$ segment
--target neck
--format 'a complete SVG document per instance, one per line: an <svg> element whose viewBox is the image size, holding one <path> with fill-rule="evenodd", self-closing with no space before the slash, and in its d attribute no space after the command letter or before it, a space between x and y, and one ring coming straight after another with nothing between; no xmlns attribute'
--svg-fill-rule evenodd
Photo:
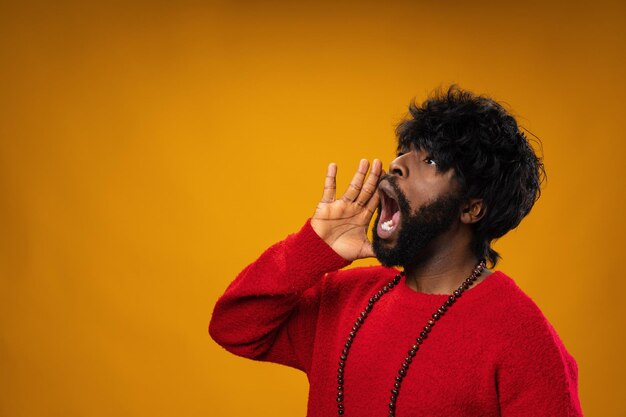
<svg viewBox="0 0 626 417"><path fill-rule="evenodd" d="M407 279L407 283L409 287L416 291L428 294L452 294L471 273L479 262L479 259L468 250L461 251L457 250L453 247L448 247L443 250L436 251L430 255L419 259L419 261L404 268ZM479 282L492 272L485 269L475 282Z"/></svg>

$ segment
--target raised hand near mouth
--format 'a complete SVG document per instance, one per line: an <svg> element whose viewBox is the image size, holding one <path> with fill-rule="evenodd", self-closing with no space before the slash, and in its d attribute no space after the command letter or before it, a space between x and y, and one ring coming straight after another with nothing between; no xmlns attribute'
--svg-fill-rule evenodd
<svg viewBox="0 0 626 417"><path fill-rule="evenodd" d="M364 159L360 161L359 166L342 198L336 199L336 180L337 166L332 162L328 167L325 182L323 195L311 220L311 225L316 233L336 252L345 259L350 261L374 256L371 243L367 236L368 225L379 203L379 197L377 191L377 186L382 170L381 160L374 159L368 176L369 162Z"/></svg>

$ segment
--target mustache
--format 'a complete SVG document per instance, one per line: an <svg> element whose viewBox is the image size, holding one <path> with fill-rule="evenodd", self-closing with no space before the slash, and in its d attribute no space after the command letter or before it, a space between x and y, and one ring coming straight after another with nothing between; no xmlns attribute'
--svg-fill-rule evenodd
<svg viewBox="0 0 626 417"><path fill-rule="evenodd" d="M379 179L378 184L379 184L384 181L385 181L389 182L392 186L396 186L397 184L397 179L395 176L388 173L384 173L386 174L381 175Z"/></svg>
<svg viewBox="0 0 626 417"><path fill-rule="evenodd" d="M383 181L387 181L391 186L394 190L397 196L402 195L404 196L397 183L398 179L396 176L386 173L379 178L378 184L382 183Z"/></svg>

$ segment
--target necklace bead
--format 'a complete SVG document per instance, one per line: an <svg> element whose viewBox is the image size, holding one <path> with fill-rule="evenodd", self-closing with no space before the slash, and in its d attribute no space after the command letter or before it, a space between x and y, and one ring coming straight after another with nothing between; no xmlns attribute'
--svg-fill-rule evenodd
<svg viewBox="0 0 626 417"><path fill-rule="evenodd" d="M391 390L390 401L388 405L389 412L388 417L395 417L395 411L397 399L399 395L402 382L406 375L413 359L419 350L420 346L428 336L437 321L441 319L452 305L462 296L463 292L470 288L485 268L485 261L481 260L475 268L470 276L463 281L463 282L432 316L419 334L415 339L416 343L411 346L407 356L402 363L395 378L395 381ZM337 390L338 415L343 415L345 411L344 400L344 370L351 345L364 321L372 310L375 304L383 295L387 293L396 286L404 275L404 271L397 275L387 284L370 298L366 307L358 316L341 352L337 376L338 385Z"/></svg>

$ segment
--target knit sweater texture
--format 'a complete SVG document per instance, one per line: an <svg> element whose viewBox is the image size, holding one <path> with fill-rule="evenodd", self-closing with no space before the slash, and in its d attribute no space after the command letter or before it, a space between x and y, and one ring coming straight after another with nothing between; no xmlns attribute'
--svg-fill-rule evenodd
<svg viewBox="0 0 626 417"><path fill-rule="evenodd" d="M478 416L491 417L557 417L582 416L577 389L577 365L550 324L533 301L503 272L496 271L467 290L435 325L414 357L402 384L396 405L396 417ZM398 274L399 270L378 266L340 270L349 264L317 235L308 221L301 230L272 246L239 274L216 304L208 330L214 340L230 352L251 359L274 362L305 371L310 382L307 417L337 416L337 378L339 357L356 319L367 305L369 299ZM378 300L354 338L344 370L345 417L386 416L392 388L405 357L431 315L447 300L448 295L423 293L411 290L404 279Z"/></svg>

